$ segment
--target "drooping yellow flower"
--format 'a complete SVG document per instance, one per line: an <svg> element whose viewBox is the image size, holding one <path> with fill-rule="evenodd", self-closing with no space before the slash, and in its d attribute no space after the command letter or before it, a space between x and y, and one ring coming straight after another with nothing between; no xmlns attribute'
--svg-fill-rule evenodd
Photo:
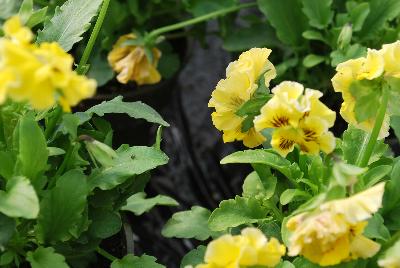
<svg viewBox="0 0 400 268"><path fill-rule="evenodd" d="M231 236L233 235L224 235L213 241L208 245L205 256L205 264L196 265L196 268L237 268L257 266L268 267L275 267L280 261L281 257L285 254L286 250L284 246L280 244L278 240L274 238L268 240L261 231L255 228L247 228L242 230L241 235Z"/></svg>
<svg viewBox="0 0 400 268"><path fill-rule="evenodd" d="M251 148L255 147L261 144L266 140L264 136L258 132L252 127L247 130L243 130L243 124L245 117L238 116L236 113L243 104L249 100L257 89L262 75L264 79L265 86L268 87L271 80L277 75L274 67L268 59L271 50L266 48L254 48L242 53L237 60L229 64L226 73L226 79L220 80L212 94L208 106L216 109L212 114L212 119L213 123L218 130L223 131L223 138L224 142L243 141L244 145Z"/></svg>
<svg viewBox="0 0 400 268"><path fill-rule="evenodd" d="M296 82L285 81L272 89L274 95L261 109L261 114L254 119L255 130L260 131L264 129L273 129L271 146L284 157L293 150L296 144L299 146L302 152L313 154L317 154L321 150L327 153L332 152L335 147L335 139L333 134L327 130L334 125L336 114L321 102L319 99L323 94L316 90L306 89L304 94L304 86Z"/></svg>
<svg viewBox="0 0 400 268"><path fill-rule="evenodd" d="M91 97L95 92L96 82L85 77L77 74L72 70L73 64L73 60L72 56L68 54L56 43L43 43L39 45L29 43L32 37L32 34L29 29L22 26L18 17L14 17L5 23L5 37L0 39L0 105L8 97L16 101L27 101L33 108L41 110L50 108L59 102L65 111L69 111L71 106L75 105L80 101L85 98Z"/></svg>
<svg viewBox="0 0 400 268"><path fill-rule="evenodd" d="M378 261L378 265L381 267L388 268L400 268L400 241L399 239L393 246L387 250L383 258L382 258Z"/></svg>
<svg viewBox="0 0 400 268"><path fill-rule="evenodd" d="M158 62L161 56L161 51L156 48L152 49L153 58L151 63L146 55L144 48L140 46L128 45L122 44L127 41L136 39L135 34L128 34L120 37L109 54L108 56L108 60L113 69L118 73L117 80L121 83L125 84L131 81L135 81L138 85L151 84L156 84L161 80L161 76L157 69Z"/></svg>
<svg viewBox="0 0 400 268"><path fill-rule="evenodd" d="M367 224L367 220L381 207L384 190L384 183L380 183L369 189L347 198L326 202L313 211L301 213L289 219L287 223L288 230L292 232L289 239L288 254L291 256L302 255L313 262L317 263L322 266L336 265L342 262L360 258L369 258L376 254L380 248L379 244L364 236L363 232Z"/></svg>

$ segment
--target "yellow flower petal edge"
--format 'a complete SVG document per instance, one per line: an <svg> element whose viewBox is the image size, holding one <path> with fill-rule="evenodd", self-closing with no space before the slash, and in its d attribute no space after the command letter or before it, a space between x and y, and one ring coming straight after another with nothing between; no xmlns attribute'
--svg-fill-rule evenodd
<svg viewBox="0 0 400 268"><path fill-rule="evenodd" d="M393 246L387 250L382 258L378 260L378 264L380 267L387 268L396 268L400 267L400 240L393 245Z"/></svg>
<svg viewBox="0 0 400 268"><path fill-rule="evenodd" d="M252 97L253 93L257 90L261 76L264 76L265 86L269 86L270 80L276 77L276 69L268 59L272 50L265 48L253 48L248 51L242 53L237 60L229 64L226 73L226 78L219 81L215 89L212 93L208 106L215 109L211 116L214 126L219 130L223 132L223 142L242 141L246 147L253 148L258 146L267 140L266 138L252 127L243 132L243 123L246 118L235 115L239 108Z"/></svg>
<svg viewBox="0 0 400 268"><path fill-rule="evenodd" d="M347 198L327 202L321 205L315 210L299 214L289 219L286 225L288 229L291 233L289 238L288 255L293 256L302 255L311 261L322 266L334 265L354 259L363 258L369 258L375 255L380 249L380 245L372 240L364 236L363 232L367 224L367 220L381 207L384 190L384 183L379 183L371 188Z"/></svg>
<svg viewBox="0 0 400 268"><path fill-rule="evenodd" d="M261 114L254 118L254 126L257 132L266 129L273 129L272 136L271 145L280 155L285 156L294 149L297 144L303 153L313 154L317 154L321 151L328 153L332 152L335 147L335 138L332 133L327 130L333 126L336 117L335 113L322 103L319 99L323 95L319 91L311 89L304 89L303 85L296 82L284 81L271 90L274 95L261 109Z"/></svg>
<svg viewBox="0 0 400 268"><path fill-rule="evenodd" d="M34 109L41 110L48 109L58 103L63 107L64 111L70 111L70 107L76 105L83 99L93 96L95 92L96 86L95 80L88 79L84 76L79 75L73 71L73 60L72 56L68 54L56 43L43 43L39 45L29 43L33 35L29 29L23 26L18 17L13 17L4 24L5 37L0 38L0 104L9 98L15 101L24 102L28 102Z"/></svg>
<svg viewBox="0 0 400 268"><path fill-rule="evenodd" d="M128 34L120 37L117 41L112 50L108 56L108 60L114 71L118 73L117 80L121 83L125 84L131 81L135 81L138 85L155 84L161 80L161 76L157 69L158 62L161 56L161 51L156 48L152 48L153 58L151 63L146 55L144 47L131 45L123 45L124 42L128 40L133 40L137 37L133 34Z"/></svg>
<svg viewBox="0 0 400 268"><path fill-rule="evenodd" d="M268 267L275 267L280 261L282 256L285 255L286 249L284 245L280 244L278 240L274 238L268 239L265 236L258 228L244 228L240 235L224 235L209 243L205 255L204 264L197 265L196 268L235 268L255 266Z"/></svg>

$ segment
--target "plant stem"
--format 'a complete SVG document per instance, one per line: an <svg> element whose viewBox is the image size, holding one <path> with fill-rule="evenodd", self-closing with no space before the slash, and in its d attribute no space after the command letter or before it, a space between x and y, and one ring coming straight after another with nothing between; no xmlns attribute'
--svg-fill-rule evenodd
<svg viewBox="0 0 400 268"><path fill-rule="evenodd" d="M361 160L359 164L360 167L366 167L372 154L378 137L381 130L382 126L385 116L389 98L389 90L385 87L387 86L383 86L382 100L375 119L375 123L372 132L370 136L366 147L362 154Z"/></svg>
<svg viewBox="0 0 400 268"><path fill-rule="evenodd" d="M46 140L49 140L54 131L55 128L63 113L62 109L58 106L55 109L54 115L50 118L49 119L47 126L46 124L45 134Z"/></svg>
<svg viewBox="0 0 400 268"><path fill-rule="evenodd" d="M112 262L116 260L117 260L117 258L106 251L99 247L97 247L96 250L96 252L107 259Z"/></svg>
<svg viewBox="0 0 400 268"><path fill-rule="evenodd" d="M271 211L275 217L279 222L282 222L284 217L283 216L282 212L281 212L275 204L269 200L265 200L265 204L269 209L270 207Z"/></svg>
<svg viewBox="0 0 400 268"><path fill-rule="evenodd" d="M252 7L257 5L257 3L246 3L244 4L243 4L228 8L216 11L191 19L174 24L162 27L154 30L149 33L148 38L151 39L160 35L164 33L172 31L186 27L195 24L214 18L220 16L240 10L246 8Z"/></svg>
<svg viewBox="0 0 400 268"><path fill-rule="evenodd" d="M111 0L103 0L103 3L100 12L98 16L94 27L84 51L80 61L76 69L77 73L80 74L85 74L87 70L85 67L88 61L99 33L103 24L108 8L110 1Z"/></svg>

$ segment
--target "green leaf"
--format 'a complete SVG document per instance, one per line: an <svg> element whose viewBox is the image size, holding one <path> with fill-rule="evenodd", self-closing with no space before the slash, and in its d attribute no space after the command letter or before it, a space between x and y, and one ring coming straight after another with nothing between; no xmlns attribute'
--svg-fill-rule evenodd
<svg viewBox="0 0 400 268"><path fill-rule="evenodd" d="M208 209L197 206L192 206L191 210L179 212L175 213L168 221L165 225L162 231L162 235L166 237L189 238L194 238L198 240L205 240L209 238L213 233L209 228L208 224L208 220L211 214L211 213Z"/></svg>
<svg viewBox="0 0 400 268"><path fill-rule="evenodd" d="M307 23L306 18L302 12L300 2L299 0L258 0L257 2L260 10L266 17L268 21L275 29L280 40L284 43L288 45L298 46L302 45L303 41L302 34L307 28Z"/></svg>
<svg viewBox="0 0 400 268"><path fill-rule="evenodd" d="M360 168L360 167L342 162L338 162L334 164L332 174L335 181L337 185L339 185L343 187L346 187L352 185L356 183L358 179L357 177L366 171L366 168Z"/></svg>
<svg viewBox="0 0 400 268"><path fill-rule="evenodd" d="M280 198L280 202L282 205L286 205L291 202L296 201L301 201L310 199L312 196L306 192L298 189L287 189L281 194Z"/></svg>
<svg viewBox="0 0 400 268"><path fill-rule="evenodd" d="M156 258L152 257L153 256L142 255L141 257L135 256L131 254L129 254L120 260L116 260L112 262L111 267L112 268L164 268L166 267L162 265L157 263L156 262Z"/></svg>
<svg viewBox="0 0 400 268"><path fill-rule="evenodd" d="M369 238L374 239L378 239L384 241L388 241L390 238L390 233L384 224L384 220L380 214L376 213L368 220L368 224L365 229L363 234Z"/></svg>
<svg viewBox="0 0 400 268"><path fill-rule="evenodd" d="M363 182L365 186L364 188L366 189L371 187L381 181L385 176L391 172L392 168L392 166L388 165L382 165L374 167L366 172L362 177Z"/></svg>
<svg viewBox="0 0 400 268"><path fill-rule="evenodd" d="M323 56L321 56L313 54L308 54L303 60L303 66L307 67L305 68L310 68L315 66L325 61L326 58Z"/></svg>
<svg viewBox="0 0 400 268"><path fill-rule="evenodd" d="M33 10L33 0L24 0L21 5L18 14L19 18L25 23L27 21Z"/></svg>
<svg viewBox="0 0 400 268"><path fill-rule="evenodd" d="M367 120L376 116L376 110L370 107L380 107L381 92L378 87L376 83L366 80L362 80L360 81L356 81L350 84L350 91L352 95L356 100L355 106L354 110L356 119L359 123Z"/></svg>
<svg viewBox="0 0 400 268"><path fill-rule="evenodd" d="M242 104L236 112L237 115L239 116L256 115L260 113L260 109L264 106L269 99L271 99L271 95L259 95L261 96L256 96L254 97Z"/></svg>
<svg viewBox="0 0 400 268"><path fill-rule="evenodd" d="M386 183L385 188L385 190L383 198L383 207L382 209L384 214L385 214L391 211L395 206L399 204L400 198L400 161L397 160L393 166L393 168L390 176L390 180Z"/></svg>
<svg viewBox="0 0 400 268"><path fill-rule="evenodd" d="M120 209L133 212L136 215L141 215L144 213L149 211L154 207L158 205L169 206L177 206L179 205L177 201L170 197L162 195L158 195L152 198L147 198L146 200L146 193L142 192L140 192L133 195L127 199L127 204Z"/></svg>
<svg viewBox="0 0 400 268"><path fill-rule="evenodd" d="M236 198L222 201L217 209L213 211L209 219L209 228L214 231L224 231L228 228L235 227L239 226L243 224L248 224L255 223L266 218L268 211L265 207L262 206L261 202L254 198L244 198L236 195Z"/></svg>
<svg viewBox="0 0 400 268"><path fill-rule="evenodd" d="M13 15L17 13L19 7L22 1L23 0L0 0L0 7L1 5L0 14L0 19L7 19Z"/></svg>
<svg viewBox="0 0 400 268"><path fill-rule="evenodd" d="M331 22L334 14L332 8L331 10L332 0L302 0L303 5L303 9L302 10L307 17L308 17L310 25L319 29L323 29L327 27Z"/></svg>
<svg viewBox="0 0 400 268"><path fill-rule="evenodd" d="M289 161L274 153L261 149L257 149L255 150L251 150L239 151L227 156L221 160L220 164L239 163L262 164L270 167L277 170L287 177L296 180L302 178L302 173L297 164L293 164Z"/></svg>
<svg viewBox="0 0 400 268"><path fill-rule="evenodd" d="M217 0L219 1L211 0L184 0L185 5L188 12L192 14L196 17L204 15L212 12L231 7L235 6L237 2L236 0Z"/></svg>
<svg viewBox="0 0 400 268"><path fill-rule="evenodd" d="M15 157L13 153L11 152L0 151L0 176L1 176L6 179L10 179L13 176L15 163Z"/></svg>
<svg viewBox="0 0 400 268"><path fill-rule="evenodd" d="M10 217L20 217L28 219L35 219L39 212L39 201L37 196L35 190L28 179L22 176L18 176L10 179L7 183L6 187L6 191L0 191L0 212Z"/></svg>
<svg viewBox="0 0 400 268"><path fill-rule="evenodd" d="M100 104L94 106L85 112L91 114L96 114L100 116L111 113L121 113L129 115L131 117L139 119L144 119L149 122L156 123L165 126L169 126L169 124L165 121L162 118L154 109L147 105L139 101L137 102L122 102L122 96L119 96L109 101L105 101Z"/></svg>
<svg viewBox="0 0 400 268"><path fill-rule="evenodd" d="M45 21L48 8L49 7L45 7L43 8L33 12L29 17L25 24L27 27L32 28Z"/></svg>
<svg viewBox="0 0 400 268"><path fill-rule="evenodd" d="M175 53L171 52L162 52L162 56L159 61L157 68L157 69L160 73L162 77L167 79L171 78L176 74L179 69L181 65L179 55Z"/></svg>
<svg viewBox="0 0 400 268"><path fill-rule="evenodd" d="M365 56L367 51L366 47L364 47L358 44L354 44L343 50L336 50L332 51L330 55L331 59L331 64L334 68L335 67L340 63L344 62L348 60L357 58Z"/></svg>
<svg viewBox="0 0 400 268"><path fill-rule="evenodd" d="M58 179L55 187L47 192L40 203L40 213L38 218L37 231L38 235L42 241L49 242L65 241L69 239L71 235L69 231L78 223L87 204L87 198L88 192L86 180L87 180L86 176L80 171L76 170L70 170Z"/></svg>
<svg viewBox="0 0 400 268"><path fill-rule="evenodd" d="M280 224L280 222L275 221L271 221L269 222L265 222L261 223L258 227L264 234L267 238L269 238L274 237L280 241L282 241L281 234L281 229L278 223Z"/></svg>
<svg viewBox="0 0 400 268"><path fill-rule="evenodd" d="M16 170L18 170L20 175L26 176L28 178L33 181L38 177L38 175L44 172L47 166L48 153L46 140L42 130L32 116L25 116L21 118L18 128L18 135L15 136L16 141L18 144L18 149L17 164Z"/></svg>
<svg viewBox="0 0 400 268"><path fill-rule="evenodd" d="M15 220L0 213L0 248L4 248L7 243L11 238L13 235L15 231L16 224Z"/></svg>
<svg viewBox="0 0 400 268"><path fill-rule="evenodd" d="M50 247L44 248L45 247L40 247L35 250L36 251L31 251L27 253L27 259L33 268L66 268L70 267L66 264L65 260L65 257L55 252L54 248Z"/></svg>
<svg viewBox="0 0 400 268"><path fill-rule="evenodd" d="M110 237L116 234L121 230L122 222L119 213L113 211L105 208L99 208L95 209L91 208L89 212L89 220L92 221L88 231L92 236L103 239Z"/></svg>
<svg viewBox="0 0 400 268"><path fill-rule="evenodd" d="M96 80L97 82L97 86L100 87L104 85L114 77L114 73L112 69L108 63L107 57L102 55L100 54L102 53L97 53L92 57L91 62L90 68L87 74L88 77Z"/></svg>
<svg viewBox="0 0 400 268"><path fill-rule="evenodd" d="M397 17L400 13L400 1L396 0L370 0L369 5L370 3L370 11L366 19L360 32L359 31L359 36L363 39L367 39L374 38L377 32L383 28L386 22L391 20Z"/></svg>
<svg viewBox="0 0 400 268"><path fill-rule="evenodd" d="M113 162L112 166L102 169L98 172L92 175L89 180L89 189L93 189L97 187L103 190L109 190L122 183L132 176L141 174L145 172L153 169L168 162L168 157L161 151L155 148L151 147L140 146L128 147L121 146L117 151L117 157Z"/></svg>
<svg viewBox="0 0 400 268"><path fill-rule="evenodd" d="M263 198L269 199L274 193L275 191L277 181L276 177L272 176L272 174L263 180L260 177L256 171L254 171L248 175L245 180L243 184L243 197L254 197L262 199Z"/></svg>
<svg viewBox="0 0 400 268"><path fill-rule="evenodd" d="M352 28L354 32L361 30L364 23L366 19L370 12L370 7L369 3L359 3L358 5L353 8L349 10L349 13L352 25Z"/></svg>
<svg viewBox="0 0 400 268"><path fill-rule="evenodd" d="M90 27L91 20L96 16L100 6L103 1L101 0L93 0L89 1L85 0L68 0L60 7L56 8L54 16L45 25L43 29L38 32L37 42L41 43L44 42L58 42L65 51L69 51L75 43L79 42L83 38L82 36Z"/></svg>
<svg viewBox="0 0 400 268"><path fill-rule="evenodd" d="M192 250L183 257L182 260L180 267L180 268L184 268L188 266L197 267L195 266L203 263L206 250L206 247L202 245L201 245L194 249Z"/></svg>
<svg viewBox="0 0 400 268"><path fill-rule="evenodd" d="M305 39L312 40L316 40L321 41L327 43L328 43L327 41L320 32L312 30L308 30L304 32L303 31L302 35Z"/></svg>

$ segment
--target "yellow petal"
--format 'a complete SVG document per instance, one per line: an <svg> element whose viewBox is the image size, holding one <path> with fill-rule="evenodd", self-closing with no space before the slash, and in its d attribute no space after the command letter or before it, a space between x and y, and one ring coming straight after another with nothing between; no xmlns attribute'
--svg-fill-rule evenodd
<svg viewBox="0 0 400 268"><path fill-rule="evenodd" d="M230 265L238 263L239 258L241 250L240 245L237 244L234 238L230 235L224 235L213 241L208 245L205 255L205 259L206 263L212 263L218 266L224 267L228 267Z"/></svg>
<svg viewBox="0 0 400 268"><path fill-rule="evenodd" d="M357 235L352 239L350 247L351 257L351 258L355 259L360 258L365 258L363 259L369 258L375 255L380 249L380 244L379 244L368 238L362 235Z"/></svg>
<svg viewBox="0 0 400 268"><path fill-rule="evenodd" d="M298 140L298 134L295 130L291 129L279 128L281 129L276 129L273 133L271 143L272 147L281 155L284 157L290 152L293 151L294 147Z"/></svg>
<svg viewBox="0 0 400 268"><path fill-rule="evenodd" d="M357 76L358 81L359 80L366 79L371 80L377 78L383 74L384 68L384 59L381 52L377 50L372 49L368 49L368 51L366 59L362 67L361 68L360 72Z"/></svg>

